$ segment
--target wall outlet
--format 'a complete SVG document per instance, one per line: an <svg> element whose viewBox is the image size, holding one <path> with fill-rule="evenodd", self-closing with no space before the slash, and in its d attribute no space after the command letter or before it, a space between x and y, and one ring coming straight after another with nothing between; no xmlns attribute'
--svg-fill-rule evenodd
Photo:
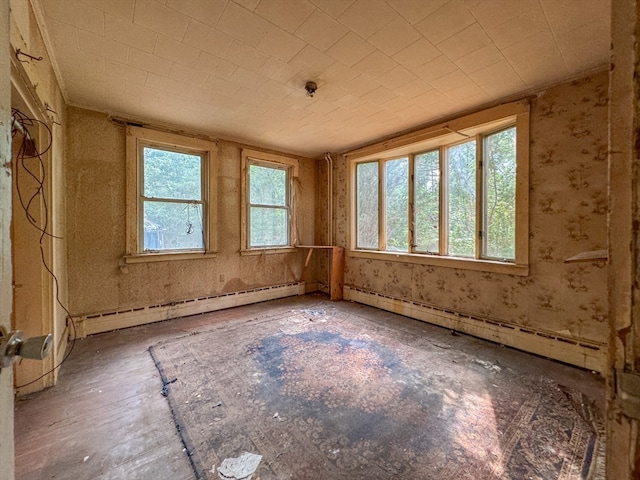
<svg viewBox="0 0 640 480"><path fill-rule="evenodd" d="M220 274L219 276L219 280L221 283L225 281L225 276L224 274Z"/></svg>

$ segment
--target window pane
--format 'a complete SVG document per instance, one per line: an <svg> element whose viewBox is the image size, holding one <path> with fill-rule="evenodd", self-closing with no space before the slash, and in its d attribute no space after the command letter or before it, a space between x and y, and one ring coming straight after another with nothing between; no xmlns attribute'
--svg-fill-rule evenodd
<svg viewBox="0 0 640 480"><path fill-rule="evenodd" d="M250 168L249 176L250 204L278 206L286 206L287 189L286 184L287 170L278 168L271 168L252 164L248 167Z"/></svg>
<svg viewBox="0 0 640 480"><path fill-rule="evenodd" d="M250 247L284 246L288 245L287 209L281 208L250 207Z"/></svg>
<svg viewBox="0 0 640 480"><path fill-rule="evenodd" d="M485 249L485 256L504 259L515 259L515 223L516 213L515 209L516 191L516 129L514 127L489 136L485 137L485 198L484 213L486 224Z"/></svg>
<svg viewBox="0 0 640 480"><path fill-rule="evenodd" d="M448 193L448 238L450 255L471 257L475 256L476 208L476 151L475 140L447 148L447 170L448 177L447 181Z"/></svg>
<svg viewBox="0 0 640 480"><path fill-rule="evenodd" d="M408 158L402 158L385 162L385 196L386 242L387 240L386 250L397 251L408 251Z"/></svg>
<svg viewBox="0 0 640 480"><path fill-rule="evenodd" d="M144 190L143 195L148 198L183 199L202 200L202 182L201 178L202 166L202 158L198 155L193 155L148 147L144 147L143 152Z"/></svg>
<svg viewBox="0 0 640 480"><path fill-rule="evenodd" d="M415 251L439 253L439 185L440 179L439 150L430 151L415 156L414 163L414 189L415 245Z"/></svg>
<svg viewBox="0 0 640 480"><path fill-rule="evenodd" d="M148 201L143 201L143 208L144 222L143 231L144 237L142 250L199 249L204 249L203 234L202 205L193 203L183 203Z"/></svg>
<svg viewBox="0 0 640 480"><path fill-rule="evenodd" d="M378 188L379 174L377 162L371 162L357 164L356 174L357 178L357 247L375 249L379 247L378 243L379 239L378 206Z"/></svg>

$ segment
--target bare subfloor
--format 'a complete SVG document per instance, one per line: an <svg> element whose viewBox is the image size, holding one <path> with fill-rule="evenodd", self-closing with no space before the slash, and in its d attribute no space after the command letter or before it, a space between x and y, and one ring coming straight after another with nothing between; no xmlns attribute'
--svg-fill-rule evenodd
<svg viewBox="0 0 640 480"><path fill-rule="evenodd" d="M323 300L324 296L310 295L279 300L163 322L94 336L76 342L73 353L61 369L58 386L17 401L15 416L16 480L72 479L76 480L137 479L164 480L193 479L193 474L174 424L166 399L160 394L162 383L147 349L159 341L206 329L218 322L235 321L302 308ZM604 404L604 380L596 374L463 335L452 336L448 330L422 323L421 331L439 345L460 349L483 360L524 373L544 374L561 384L581 391L594 400L602 412ZM342 302L332 305L349 312L356 312L378 322L412 323L416 321L361 305Z"/></svg>

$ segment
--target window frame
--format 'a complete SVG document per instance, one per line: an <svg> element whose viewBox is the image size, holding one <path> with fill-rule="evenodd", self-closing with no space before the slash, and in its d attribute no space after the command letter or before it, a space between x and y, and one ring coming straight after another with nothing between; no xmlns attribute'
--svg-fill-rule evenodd
<svg viewBox="0 0 640 480"><path fill-rule="evenodd" d="M241 255L247 255L267 253L286 253L296 251L297 240L296 187L298 177L299 163L297 159L255 150L243 149L242 153L241 192L242 196L241 209ZM288 244L273 246L250 246L250 214L251 210L250 195L250 168L251 164L272 168L284 170L286 174L286 210L288 214L287 225L287 232Z"/></svg>
<svg viewBox="0 0 640 480"><path fill-rule="evenodd" d="M344 154L349 164L349 190L350 203L349 216L350 234L347 255L357 257L502 273L526 276L529 270L528 238L529 234L529 102L525 100L502 105L462 117ZM375 161L379 162L379 185L385 184L384 165L386 161L404 156L409 157L409 197L408 226L409 252L381 250L384 245L380 233L384 224L379 219L379 249L365 249L357 247L357 217L355 207L357 202L356 173L358 164ZM480 231L484 231L484 199L485 195L484 180L486 164L483 160L485 138L511 127L516 127L516 179L515 258L506 260L484 256L486 237L481 239ZM474 257L456 257L448 254L446 205L448 192L446 192L446 151L448 147L474 140L476 144L475 239ZM419 155L439 149L440 176L439 181L439 253L416 252L415 235L416 222L415 201L415 158ZM379 186L378 213L379 218L385 216L384 207L385 197L383 187Z"/></svg>
<svg viewBox="0 0 640 480"><path fill-rule="evenodd" d="M217 211L217 145L213 141L142 127L128 125L126 132L126 251L124 258L126 263L189 259L215 256L217 248L217 231L216 227ZM143 231L144 174L143 169L143 151L146 147L201 156L202 160L201 178L202 186L202 201L203 209L202 216L204 249L144 250Z"/></svg>

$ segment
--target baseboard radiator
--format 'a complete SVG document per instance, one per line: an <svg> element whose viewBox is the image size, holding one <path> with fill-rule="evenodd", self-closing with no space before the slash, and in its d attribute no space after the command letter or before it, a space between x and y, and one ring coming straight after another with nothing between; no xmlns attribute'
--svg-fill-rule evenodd
<svg viewBox="0 0 640 480"><path fill-rule="evenodd" d="M345 285L343 299L368 305L484 339L590 370L604 373L606 368L607 344L592 342L559 335L555 333L504 322L451 311L420 303L363 290Z"/></svg>
<svg viewBox="0 0 640 480"><path fill-rule="evenodd" d="M198 314L280 298L305 294L305 282L295 282L286 284L265 287L242 291L221 294L136 308L124 309L115 311L86 314L74 317L77 337L82 338L89 335L186 316Z"/></svg>

